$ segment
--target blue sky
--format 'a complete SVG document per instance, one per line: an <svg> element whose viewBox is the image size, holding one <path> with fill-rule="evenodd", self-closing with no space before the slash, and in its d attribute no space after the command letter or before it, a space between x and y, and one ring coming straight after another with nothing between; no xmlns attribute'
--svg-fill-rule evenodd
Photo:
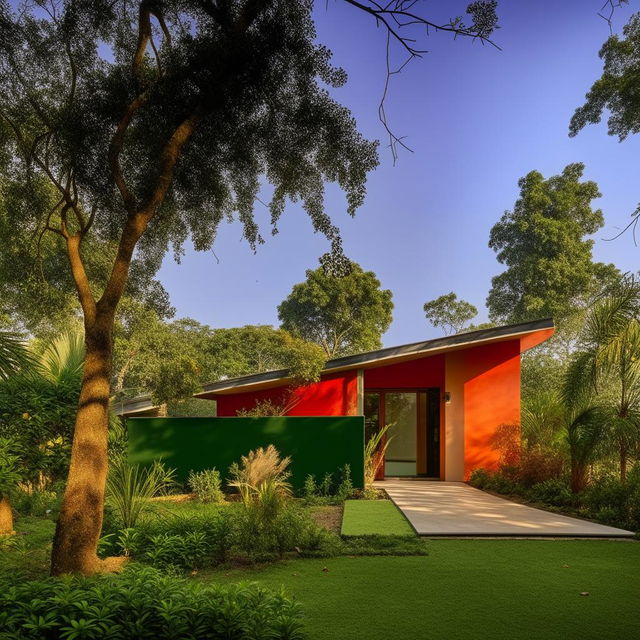
<svg viewBox="0 0 640 640"><path fill-rule="evenodd" d="M595 203L604 211L606 226L595 235L595 257L628 271L640 268L640 248L635 247L630 233L613 242L605 241L625 225L640 200L638 168L640 136L621 143L606 134L606 123L586 128L575 138L568 138L568 121L602 68L597 53L609 33L607 24L596 15L604 0L501 0L499 29L494 38L503 51L443 34L431 34L426 44L430 52L393 79L386 111L396 133L405 135L414 153L403 153L394 167L376 111L384 82L385 35L367 16L338 0L317 1L318 40L334 50L334 63L348 71L350 81L333 95L352 111L364 136L381 139L381 165L369 178L367 201L352 220L346 213L344 198L337 188L327 185L327 210L341 229L347 256L374 272L395 297L394 321L382 341L387 346L439 336L423 317L422 303L452 290L481 309L477 322L486 318L484 303L492 277L503 270L487 245L490 228L518 197L517 179L535 168L547 176L559 173L568 162L585 162L585 177L597 181L603 197ZM242 239L239 223L222 225L213 254L188 251L179 266L168 255L159 274L180 317L188 316L217 328L261 323L278 325L276 307L328 248L325 238L313 234L309 220L299 206L290 204L275 237L269 235L267 210L257 204L256 213L267 241L254 255ZM442 18L463 13L468 2L432 0L433 14ZM618 31L640 4L632 0L630 7L618 9L613 27Z"/></svg>

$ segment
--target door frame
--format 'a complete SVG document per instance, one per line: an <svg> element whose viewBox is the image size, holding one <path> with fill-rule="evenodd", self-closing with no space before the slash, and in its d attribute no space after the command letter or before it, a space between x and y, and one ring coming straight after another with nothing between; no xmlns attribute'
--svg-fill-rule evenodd
<svg viewBox="0 0 640 640"><path fill-rule="evenodd" d="M444 457L445 447L444 432L445 434L444 401L441 387L414 387L410 388L382 387L365 387L363 396L368 393L378 393L378 415L379 429L385 425L385 393L413 393L417 394L416 409L417 413L416 418L417 429L416 436L416 476L406 476L410 477L420 477L444 480L445 459ZM427 432L429 415L435 406L439 423L438 433L439 445L439 452L438 459L439 467L437 475L432 475L428 470L429 458L427 447ZM384 479L384 460L376 480ZM424 393L426 397L425 407L421 407L420 399L418 394ZM438 402L430 405L430 397L438 397ZM418 471L421 467L425 472ZM425 428L420 428L422 424Z"/></svg>

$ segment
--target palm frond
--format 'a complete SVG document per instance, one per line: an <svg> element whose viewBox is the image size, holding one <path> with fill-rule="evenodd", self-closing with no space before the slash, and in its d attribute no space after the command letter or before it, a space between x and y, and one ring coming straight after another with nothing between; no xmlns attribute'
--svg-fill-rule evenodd
<svg viewBox="0 0 640 640"><path fill-rule="evenodd" d="M66 378L80 374L83 366L85 351L83 334L70 331L60 335L49 344L40 357L40 369L43 375L54 382L58 382Z"/></svg>
<svg viewBox="0 0 640 640"><path fill-rule="evenodd" d="M5 379L19 372L30 369L34 363L33 357L19 334L7 331L0 331L0 379Z"/></svg>

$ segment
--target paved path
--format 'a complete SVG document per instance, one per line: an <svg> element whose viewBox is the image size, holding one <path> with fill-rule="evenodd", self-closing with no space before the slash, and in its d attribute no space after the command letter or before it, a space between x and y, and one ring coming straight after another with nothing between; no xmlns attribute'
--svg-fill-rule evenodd
<svg viewBox="0 0 640 640"><path fill-rule="evenodd" d="M405 515L418 534L428 536L512 536L527 537L536 536L559 537L631 537L634 533L615 528L556 514L509 501L471 487L465 483L411 480L384 480L375 484L384 490Z"/></svg>

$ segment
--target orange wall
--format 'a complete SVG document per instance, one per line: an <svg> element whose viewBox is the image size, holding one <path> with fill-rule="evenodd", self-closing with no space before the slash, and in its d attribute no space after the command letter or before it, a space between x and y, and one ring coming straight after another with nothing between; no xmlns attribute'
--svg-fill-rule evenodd
<svg viewBox="0 0 640 640"><path fill-rule="evenodd" d="M296 388L293 392L293 400L296 404L287 414L295 416L357 415L357 372L352 370L335 374L324 375L319 382ZM222 417L227 416L235 416L238 409L253 409L258 401L269 399L279 403L287 396L288 388L283 386L265 390L217 396L217 415Z"/></svg>
<svg viewBox="0 0 640 640"><path fill-rule="evenodd" d="M463 367L464 387L464 476L466 480L473 469L481 467L489 469L496 469L499 459L499 453L492 448L492 438L497 428L503 424L520 424L520 344L519 339L472 348L464 351L458 365Z"/></svg>

